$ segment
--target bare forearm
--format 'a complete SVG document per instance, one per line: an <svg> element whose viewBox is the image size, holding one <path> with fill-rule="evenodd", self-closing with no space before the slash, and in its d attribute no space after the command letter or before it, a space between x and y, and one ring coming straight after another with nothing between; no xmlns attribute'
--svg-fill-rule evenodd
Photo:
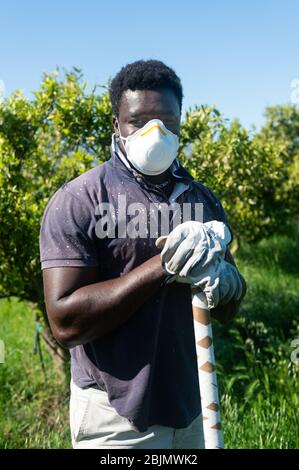
<svg viewBox="0 0 299 470"><path fill-rule="evenodd" d="M93 283L79 288L70 294L59 298L55 304L54 312L49 316L53 332L59 342L67 347L71 347L92 341L116 329L124 323L158 290L165 275L161 266L160 257L157 255L125 275L121 277L107 281Z"/></svg>

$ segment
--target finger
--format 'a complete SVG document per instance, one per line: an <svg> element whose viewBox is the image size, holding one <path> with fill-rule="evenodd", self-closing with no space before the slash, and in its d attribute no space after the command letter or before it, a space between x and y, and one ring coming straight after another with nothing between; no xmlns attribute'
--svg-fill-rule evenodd
<svg viewBox="0 0 299 470"><path fill-rule="evenodd" d="M161 257L163 261L164 262L168 262L171 258L184 237L184 234L179 231L176 231L176 229L168 235L166 242L163 249L161 253Z"/></svg>
<svg viewBox="0 0 299 470"><path fill-rule="evenodd" d="M176 281L177 281L177 275L175 275L171 277L167 282L167 284L170 284Z"/></svg>
<svg viewBox="0 0 299 470"><path fill-rule="evenodd" d="M229 244L232 238L230 229L226 226L223 222L215 220L211 220L213 221L207 222L203 225L213 232L214 236L215 236L220 240L224 241L225 245Z"/></svg>
<svg viewBox="0 0 299 470"><path fill-rule="evenodd" d="M189 257L189 258L183 266L180 272L180 275L183 276L191 275L192 277L196 276L195 277L199 275L203 268L202 263L205 258L206 260L206 250L204 246L202 248L193 255Z"/></svg>
<svg viewBox="0 0 299 470"><path fill-rule="evenodd" d="M156 240L155 244L157 248L162 249L165 245L167 238L167 236L161 236Z"/></svg>
<svg viewBox="0 0 299 470"><path fill-rule="evenodd" d="M202 293L203 291L202 287L198 286L196 286L193 284L192 283L191 288L192 295L199 294L197 293Z"/></svg>
<svg viewBox="0 0 299 470"><path fill-rule="evenodd" d="M223 291L223 296L221 300L221 303L227 303L231 301L237 294L238 296L239 288L239 277L235 267L228 263L227 262L225 272L223 275L223 284L227 285L225 294Z"/></svg>
<svg viewBox="0 0 299 470"><path fill-rule="evenodd" d="M237 269L233 266L232 267L234 268L233 272L234 270L235 283L234 296L233 296L235 300L239 300L242 294L243 288L242 282L239 274Z"/></svg>
<svg viewBox="0 0 299 470"><path fill-rule="evenodd" d="M208 289L210 296L210 301L213 306L212 308L214 308L219 304L220 296L220 280L217 276L213 281L213 285L212 283L209 287L208 285Z"/></svg>
<svg viewBox="0 0 299 470"><path fill-rule="evenodd" d="M175 280L180 283L190 284L190 285L192 284L192 280L188 277L183 277L177 276L176 275Z"/></svg>
<svg viewBox="0 0 299 470"><path fill-rule="evenodd" d="M168 261L168 265L171 270L175 272L179 272L179 271L184 265L190 257L194 253L194 249L189 247L191 246L190 245L189 240L183 240L185 241L181 242L174 254Z"/></svg>
<svg viewBox="0 0 299 470"><path fill-rule="evenodd" d="M222 278L220 281L220 302L221 304L225 304L229 302L233 296L234 290L232 283L226 279Z"/></svg>

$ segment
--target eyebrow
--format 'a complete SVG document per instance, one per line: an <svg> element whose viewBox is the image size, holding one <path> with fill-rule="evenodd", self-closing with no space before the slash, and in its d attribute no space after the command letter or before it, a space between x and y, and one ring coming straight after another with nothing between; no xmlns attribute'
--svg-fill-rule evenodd
<svg viewBox="0 0 299 470"><path fill-rule="evenodd" d="M151 113L134 113L130 114L130 117L133 118L148 116L149 114L153 114ZM162 116L176 116L176 113L172 112L167 112L169 113L165 112L167 113L163 112L165 113L158 113Z"/></svg>

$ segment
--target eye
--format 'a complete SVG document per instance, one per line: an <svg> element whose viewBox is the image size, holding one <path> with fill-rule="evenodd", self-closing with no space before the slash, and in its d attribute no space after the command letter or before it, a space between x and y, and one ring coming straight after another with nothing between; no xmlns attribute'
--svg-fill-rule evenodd
<svg viewBox="0 0 299 470"><path fill-rule="evenodd" d="M135 126L140 128L144 126L145 124L145 122L140 120L136 121L134 123Z"/></svg>

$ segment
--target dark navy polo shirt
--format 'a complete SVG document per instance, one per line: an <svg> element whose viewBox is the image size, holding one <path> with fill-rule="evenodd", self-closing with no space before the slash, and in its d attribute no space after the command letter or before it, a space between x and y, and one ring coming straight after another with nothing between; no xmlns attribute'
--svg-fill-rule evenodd
<svg viewBox="0 0 299 470"><path fill-rule="evenodd" d="M199 414L201 410L190 285L175 282L165 285L134 314L127 322L105 336L86 344L71 348L71 375L76 385L82 388L94 386L107 392L109 401L118 414L128 419L135 429L142 432L154 424L180 428L188 426ZM108 202L116 208L119 195L126 195L127 203L141 202L147 207L152 203L169 202L165 194L150 184L138 173L127 167L112 148L110 160L88 171L62 186L50 199L43 216L40 234L40 256L42 269L63 266L99 266L100 281L122 276L160 252L155 245L156 238L98 238L95 228L99 217L96 209L100 202ZM220 202L211 189L194 179L179 163L173 173L174 179L185 184L187 188L176 200L180 205L186 202L203 204L203 223L215 219L227 223L226 215Z"/></svg>

